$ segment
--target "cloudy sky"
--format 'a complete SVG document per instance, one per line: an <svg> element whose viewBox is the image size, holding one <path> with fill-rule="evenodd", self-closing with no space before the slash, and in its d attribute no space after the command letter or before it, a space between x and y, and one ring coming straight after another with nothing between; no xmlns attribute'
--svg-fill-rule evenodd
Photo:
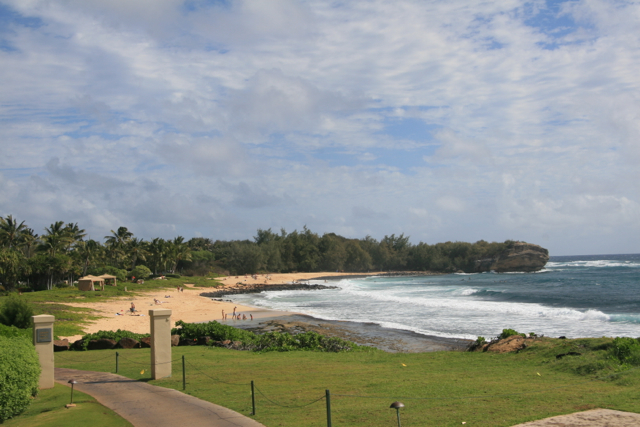
<svg viewBox="0 0 640 427"><path fill-rule="evenodd" d="M76 222L97 240L122 225L144 239L203 236L222 240L252 238L258 228L333 232L350 237L408 234L413 242L522 240L543 245L554 255L640 252L640 2L628 0L455 0L306 0L0 0L0 216L11 215L39 232L54 221Z"/></svg>

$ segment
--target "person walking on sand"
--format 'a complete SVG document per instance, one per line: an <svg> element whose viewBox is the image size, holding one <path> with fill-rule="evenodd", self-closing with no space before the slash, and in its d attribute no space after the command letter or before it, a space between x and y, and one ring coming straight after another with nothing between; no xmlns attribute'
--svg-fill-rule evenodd
<svg viewBox="0 0 640 427"><path fill-rule="evenodd" d="M222 320L226 319L225 318L225 314L223 309L222 311Z"/></svg>

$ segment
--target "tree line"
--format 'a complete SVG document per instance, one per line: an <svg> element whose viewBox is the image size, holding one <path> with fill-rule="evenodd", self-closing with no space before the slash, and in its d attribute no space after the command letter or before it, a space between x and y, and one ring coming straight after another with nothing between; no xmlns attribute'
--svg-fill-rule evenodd
<svg viewBox="0 0 640 427"><path fill-rule="evenodd" d="M516 242L509 240L502 243L479 241L474 243L448 242L431 245L425 243L411 244L408 236L391 234L378 241L370 236L360 239L346 238L334 233L326 233L321 236L305 227L300 231L287 232L258 229L252 240L224 241L201 237L193 238L187 241L181 236L166 240L158 237L148 241L136 237L124 226L105 236L103 242L85 238L87 234L77 223L56 222L45 228L41 235L9 215L0 219L0 285L8 290L20 285L36 289L51 289L59 283L72 283L83 275L114 274L121 280L126 277L165 274L208 275L213 272L237 274L337 271L351 272L394 271L473 272L477 260L493 257L507 249Z"/></svg>

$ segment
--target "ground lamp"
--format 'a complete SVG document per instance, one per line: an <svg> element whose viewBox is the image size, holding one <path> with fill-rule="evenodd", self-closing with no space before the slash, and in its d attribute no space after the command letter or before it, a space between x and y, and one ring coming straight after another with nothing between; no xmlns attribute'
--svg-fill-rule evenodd
<svg viewBox="0 0 640 427"><path fill-rule="evenodd" d="M71 399L70 404L66 405L67 408L76 406L77 405L73 404L73 394L74 386L77 382L74 380L72 379L67 382L70 384L71 384Z"/></svg>
<svg viewBox="0 0 640 427"><path fill-rule="evenodd" d="M399 410L405 406L404 404L398 401L391 403L390 409L391 408L397 409L396 410L397 413L398 427L401 427L400 417Z"/></svg>

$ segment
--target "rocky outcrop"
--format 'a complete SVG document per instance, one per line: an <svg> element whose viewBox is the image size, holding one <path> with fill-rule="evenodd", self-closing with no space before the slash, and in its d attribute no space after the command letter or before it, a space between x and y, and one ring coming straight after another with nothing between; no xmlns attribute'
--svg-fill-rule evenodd
<svg viewBox="0 0 640 427"><path fill-rule="evenodd" d="M483 350L489 352L500 353L517 352L527 347L528 343L533 341L533 338L526 338L520 335L514 335L507 338L500 340L496 342L489 343Z"/></svg>
<svg viewBox="0 0 640 427"><path fill-rule="evenodd" d="M476 261L475 272L484 272L488 271L503 272L534 272L543 269L549 259L548 250L537 245L523 242L516 242L507 249L496 256L491 258L481 259Z"/></svg>
<svg viewBox="0 0 640 427"><path fill-rule="evenodd" d="M103 338L102 339L94 340L90 340L87 346L87 350L96 350L111 349L115 348L115 347L117 343L115 340Z"/></svg>
<svg viewBox="0 0 640 427"><path fill-rule="evenodd" d="M338 288L334 286L316 285L312 285L296 283L291 284L255 284L249 285L239 284L238 287L228 287L218 291L212 292L201 293L200 296L212 298L219 298L224 296L241 294L258 293L265 291L305 290L311 290L334 289Z"/></svg>
<svg viewBox="0 0 640 427"><path fill-rule="evenodd" d="M172 347L177 346L179 345L181 337L180 335L174 334L176 335L171 335L171 345Z"/></svg>
<svg viewBox="0 0 640 427"><path fill-rule="evenodd" d="M128 349L137 348L141 348L140 342L139 341L132 338L124 337L119 340L116 346L116 348Z"/></svg>
<svg viewBox="0 0 640 427"><path fill-rule="evenodd" d="M70 344L69 342L66 338L62 340L54 340L53 342L54 352L67 351L69 350Z"/></svg>

